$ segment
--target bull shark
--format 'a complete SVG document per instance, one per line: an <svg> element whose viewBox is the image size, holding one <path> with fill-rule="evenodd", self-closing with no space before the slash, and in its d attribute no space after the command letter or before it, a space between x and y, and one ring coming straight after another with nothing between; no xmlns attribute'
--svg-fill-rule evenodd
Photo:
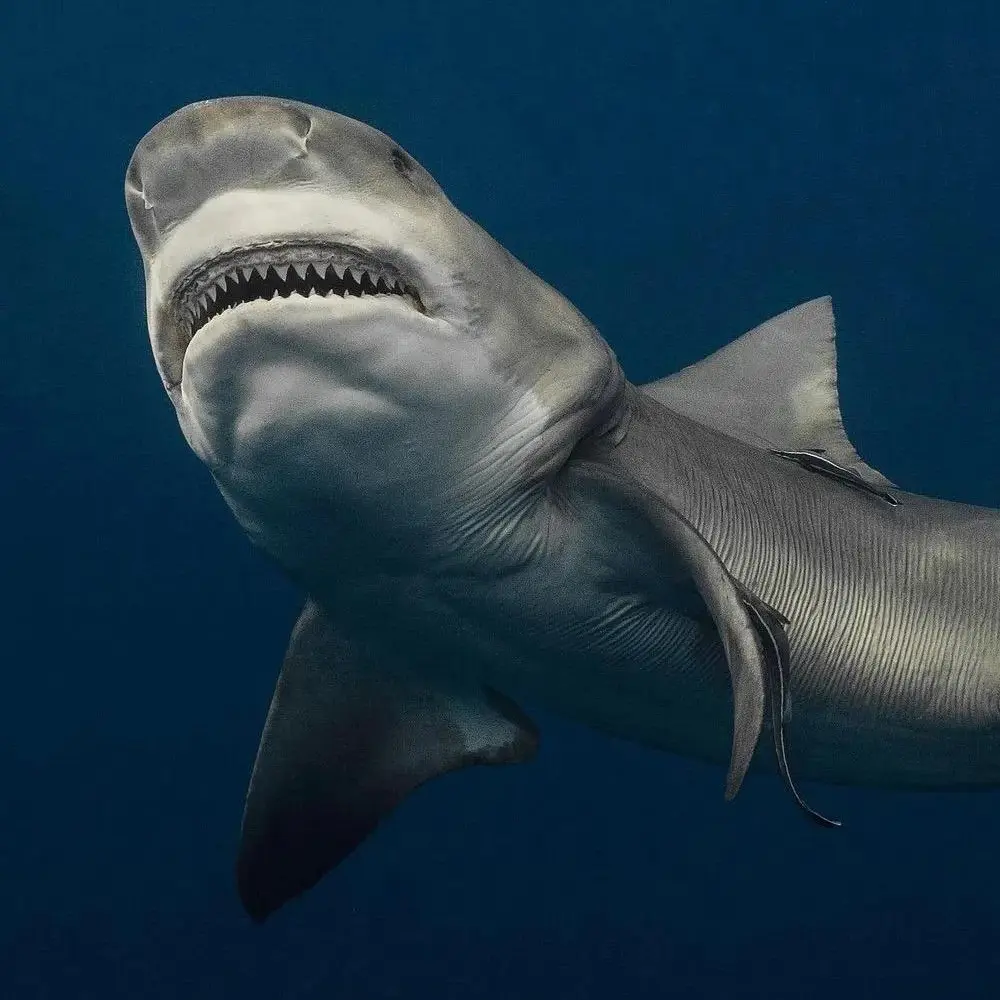
<svg viewBox="0 0 1000 1000"><path fill-rule="evenodd" d="M432 777L471 765L526 761L537 751L538 730L520 705L532 701L608 734L726 766L725 796L735 796L750 768L778 770L803 813L822 826L838 825L805 803L792 778L895 788L992 787L1000 780L1000 512L901 491L856 454L839 413L831 300L822 297L780 314L696 364L648 385L632 384L598 331L578 310L454 207L428 172L384 133L348 117L291 100L243 96L190 104L159 123L138 144L127 169L124 195L145 271L148 327L156 366L188 444L207 467L244 532L307 596L283 663L250 778L235 873L243 906L257 922L312 886L360 844L408 793Z"/></svg>

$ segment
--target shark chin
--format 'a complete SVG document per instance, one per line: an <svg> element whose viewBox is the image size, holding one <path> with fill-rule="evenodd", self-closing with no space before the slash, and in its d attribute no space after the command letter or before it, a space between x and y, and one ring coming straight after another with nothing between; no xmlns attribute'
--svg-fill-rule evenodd
<svg viewBox="0 0 1000 1000"><path fill-rule="evenodd" d="M752 773L776 774L795 809L818 828L841 825L808 802L799 780L910 789L1000 786L1000 512L907 493L862 459L847 436L838 402L833 306L826 296L783 311L693 366L642 386L629 381L602 335L576 308L455 207L415 158L373 127L328 110L280 98L236 96L189 105L160 122L139 142L126 173L125 200L146 276L147 319L154 360L183 432L251 541L303 592L303 609L290 638L251 774L236 865L237 890L250 917L261 920L320 881L426 780L464 767L529 761L538 749L539 730L519 705L528 699L615 737L722 765L724 795L731 800Z"/></svg>

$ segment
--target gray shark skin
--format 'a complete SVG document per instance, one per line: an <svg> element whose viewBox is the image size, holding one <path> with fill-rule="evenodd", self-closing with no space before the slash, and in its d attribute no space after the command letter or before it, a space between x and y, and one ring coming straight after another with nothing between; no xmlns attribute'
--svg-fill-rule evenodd
<svg viewBox="0 0 1000 1000"><path fill-rule="evenodd" d="M353 119L293 101L246 97L203 102L176 111L142 139L127 169L125 199L145 268L149 329L155 362L184 434L247 534L308 595L280 674L249 784L237 868L238 889L247 911L258 921L311 886L354 849L407 794L429 778L472 764L524 761L536 751L538 732L518 704L530 699L609 734L727 765L726 795L735 796L749 768L777 769L809 817L833 825L801 801L793 777L900 788L994 787L1000 779L1000 513L900 491L858 457L844 432L837 401L833 318L828 298L784 312L692 367L644 387L630 384L601 335L575 308L454 207L427 172L385 135Z"/></svg>

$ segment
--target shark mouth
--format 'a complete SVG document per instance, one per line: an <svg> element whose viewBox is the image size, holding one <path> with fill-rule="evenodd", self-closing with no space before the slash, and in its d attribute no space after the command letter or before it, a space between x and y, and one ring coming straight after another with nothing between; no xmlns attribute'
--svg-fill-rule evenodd
<svg viewBox="0 0 1000 1000"><path fill-rule="evenodd" d="M275 241L250 247L236 248L201 264L182 278L173 297L178 323L189 342L200 329L221 313L252 301L294 296L355 297L387 295L401 297L422 313L426 311L416 288L396 267L359 248L345 244L300 243Z"/></svg>

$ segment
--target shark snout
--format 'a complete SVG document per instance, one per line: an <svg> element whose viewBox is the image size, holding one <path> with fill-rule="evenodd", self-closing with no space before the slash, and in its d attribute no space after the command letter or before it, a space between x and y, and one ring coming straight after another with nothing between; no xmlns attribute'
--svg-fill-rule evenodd
<svg viewBox="0 0 1000 1000"><path fill-rule="evenodd" d="M170 231L212 197L233 189L256 189L289 185L307 179L312 170L304 167L308 157L307 141L314 125L308 107L294 102L271 98L241 97L206 101L184 107L155 126L139 143L128 166L125 186L127 207L135 236L147 261Z"/></svg>
<svg viewBox="0 0 1000 1000"><path fill-rule="evenodd" d="M125 190L128 213L144 263L150 336L160 372L168 388L179 385L186 348L200 328L221 314L258 301L320 295L395 295L406 299L417 315L433 308L438 318L464 317L464 301L457 292L453 261L469 261L480 250L493 248L448 201L430 175L387 135L364 123L337 113L283 98L237 97L200 102L180 109L154 127L138 144L127 169Z"/></svg>

